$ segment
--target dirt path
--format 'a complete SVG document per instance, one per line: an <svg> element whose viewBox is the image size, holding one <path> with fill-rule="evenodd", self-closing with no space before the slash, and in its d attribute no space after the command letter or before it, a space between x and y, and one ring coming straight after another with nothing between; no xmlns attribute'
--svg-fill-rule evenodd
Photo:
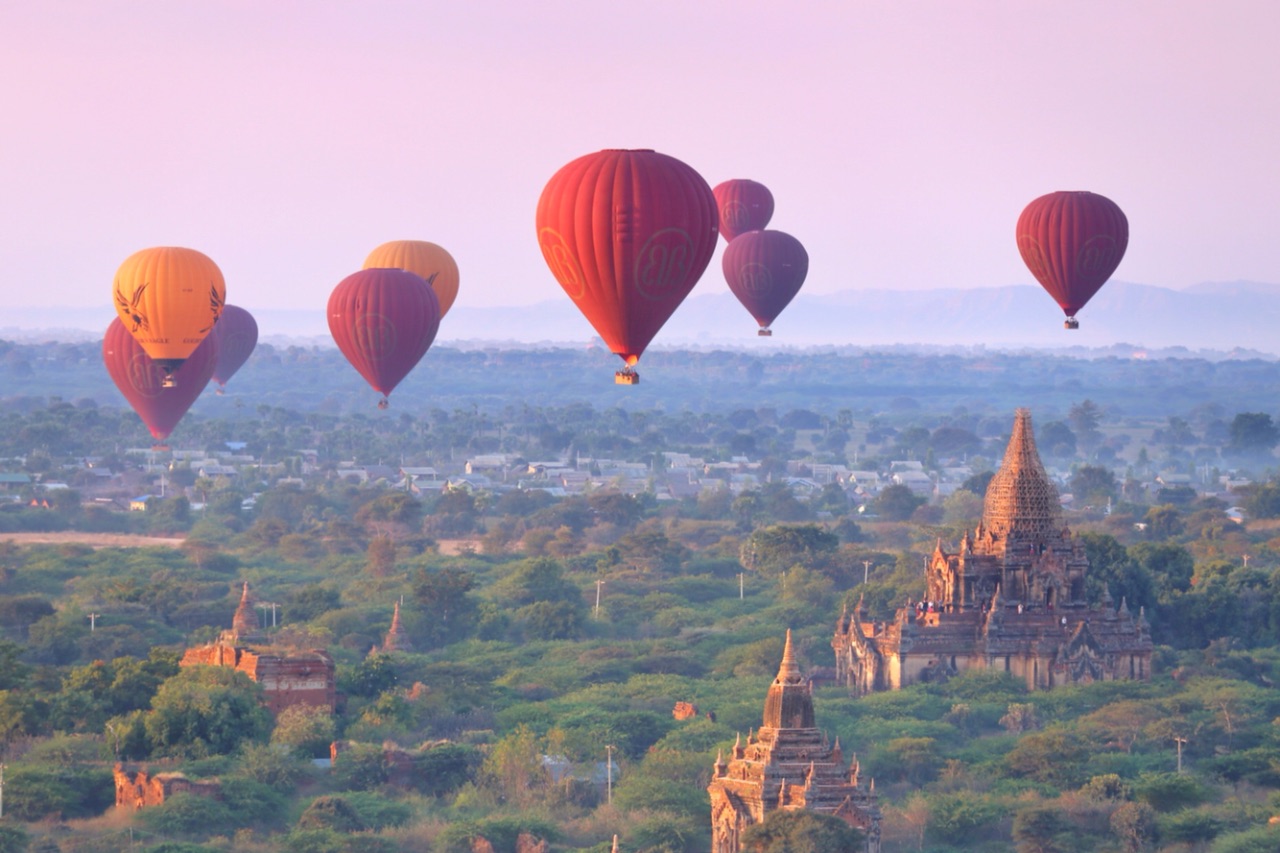
<svg viewBox="0 0 1280 853"><path fill-rule="evenodd" d="M126 534L98 533L70 531L58 532L28 532L0 533L0 542L12 541L20 545L43 544L61 544L68 543L83 544L95 548L118 547L122 548L163 546L178 547L184 542L184 538L171 538Z"/></svg>

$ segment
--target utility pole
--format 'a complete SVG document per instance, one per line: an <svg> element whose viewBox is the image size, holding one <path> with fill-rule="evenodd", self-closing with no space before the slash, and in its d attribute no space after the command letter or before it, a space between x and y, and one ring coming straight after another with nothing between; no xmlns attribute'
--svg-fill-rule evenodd
<svg viewBox="0 0 1280 853"><path fill-rule="evenodd" d="M593 618L598 620L601 596L601 590L602 586L605 581L604 579L597 579L596 584L596 593L595 604L593 612Z"/></svg>
<svg viewBox="0 0 1280 853"><path fill-rule="evenodd" d="M612 758L612 754L616 747L612 745L606 745L607 757L606 765L607 779L607 804L611 805L612 797L612 771L613 765ZM0 765L0 783L2 783L2 765Z"/></svg>
<svg viewBox="0 0 1280 853"><path fill-rule="evenodd" d="M96 630L96 620L100 614L93 613L89 613L88 617L91 623L91 633Z"/></svg>
<svg viewBox="0 0 1280 853"><path fill-rule="evenodd" d="M1242 556L1244 568L1247 569L1249 560L1251 555L1245 554Z"/></svg>
<svg viewBox="0 0 1280 853"><path fill-rule="evenodd" d="M740 600L744 600L744 572L738 573L739 587L739 596Z"/></svg>
<svg viewBox="0 0 1280 853"><path fill-rule="evenodd" d="M271 627L275 628L277 625L277 621L276 616L277 608L282 605L275 603L262 602L257 604L258 608L264 611L263 620L265 624L265 611L270 608L271 614Z"/></svg>
<svg viewBox="0 0 1280 853"><path fill-rule="evenodd" d="M869 572L869 568L871 564L872 560L863 560L864 570L864 579L863 584L866 585L868 581Z"/></svg>
<svg viewBox="0 0 1280 853"><path fill-rule="evenodd" d="M1177 773L1182 775L1182 753L1183 747L1187 742L1187 738L1179 736L1175 736L1173 739L1177 745Z"/></svg>
<svg viewBox="0 0 1280 853"><path fill-rule="evenodd" d="M0 819L3 819L3 800L4 778L3 773L5 765L0 762Z"/></svg>

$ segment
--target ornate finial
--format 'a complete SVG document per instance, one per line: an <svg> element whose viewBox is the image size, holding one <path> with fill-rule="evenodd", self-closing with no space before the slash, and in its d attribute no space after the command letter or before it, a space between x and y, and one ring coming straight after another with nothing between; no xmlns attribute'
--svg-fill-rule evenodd
<svg viewBox="0 0 1280 853"><path fill-rule="evenodd" d="M792 683L798 683L801 677L800 672L793 653L791 630L787 629L782 661L775 683L783 684Z"/></svg>
<svg viewBox="0 0 1280 853"><path fill-rule="evenodd" d="M1122 596L1120 604L1116 613L1122 617L1130 617L1131 615L1127 605L1127 596Z"/></svg>
<svg viewBox="0 0 1280 853"><path fill-rule="evenodd" d="M1040 544L1056 540L1064 526L1057 491L1048 477L1036 449L1030 413L1027 409L1017 409L1013 430L1000 468L990 481L985 498L982 525L997 540L1008 541L1011 533Z"/></svg>

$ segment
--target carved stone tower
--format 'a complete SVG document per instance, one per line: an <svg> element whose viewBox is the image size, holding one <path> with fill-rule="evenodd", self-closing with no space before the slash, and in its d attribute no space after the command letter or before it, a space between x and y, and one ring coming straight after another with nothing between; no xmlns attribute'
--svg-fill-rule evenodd
<svg viewBox="0 0 1280 853"><path fill-rule="evenodd" d="M780 810L809 810L837 817L864 832L868 853L880 853L880 815L873 784L863 785L856 757L846 768L838 740L833 746L815 726L811 688L796 663L788 630L781 666L766 695L762 728L734 745L729 763L720 756L713 767L713 778L708 788L712 807L712 853L741 853L741 834L748 826L763 822L768 814Z"/></svg>
<svg viewBox="0 0 1280 853"><path fill-rule="evenodd" d="M394 607L392 622L382 646L382 650L386 652L413 652L412 643L402 629L400 614L400 605L398 601Z"/></svg>

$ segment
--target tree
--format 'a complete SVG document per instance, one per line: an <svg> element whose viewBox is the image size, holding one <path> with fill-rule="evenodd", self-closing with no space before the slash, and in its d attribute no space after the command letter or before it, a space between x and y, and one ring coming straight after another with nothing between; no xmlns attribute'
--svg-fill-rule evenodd
<svg viewBox="0 0 1280 853"><path fill-rule="evenodd" d="M430 647L452 643L465 637L475 624L478 609L474 598L468 594L474 584L473 575L458 569L422 569L415 580L413 594L422 611L428 615L419 627L414 638Z"/></svg>
<svg viewBox="0 0 1280 853"><path fill-rule="evenodd" d="M862 833L839 818L807 810L775 810L766 816L764 822L747 827L742 835L742 850L746 853L859 853L865 848Z"/></svg>
<svg viewBox="0 0 1280 853"><path fill-rule="evenodd" d="M1118 807L1112 814L1109 821L1112 831L1124 846L1125 850L1137 853L1150 848L1158 836L1155 810L1147 803L1129 802Z"/></svg>
<svg viewBox="0 0 1280 853"><path fill-rule="evenodd" d="M1247 454L1270 454L1271 450L1280 442L1280 429L1274 424L1270 415L1265 413L1238 413L1231 422L1229 430L1229 442L1226 449L1233 452Z"/></svg>
<svg viewBox="0 0 1280 853"><path fill-rule="evenodd" d="M1052 421L1045 424L1038 429L1037 444L1042 452L1052 457L1067 458L1075 455L1077 448L1077 436L1066 424L1060 421Z"/></svg>
<svg viewBox="0 0 1280 853"><path fill-rule="evenodd" d="M242 673L225 667L196 666L183 669L162 684L152 702L152 708L142 719L153 756L201 757L232 753L244 742L266 742L274 725L271 715L262 702L261 688Z"/></svg>
<svg viewBox="0 0 1280 853"><path fill-rule="evenodd" d="M270 743L287 746L303 757L322 757L328 755L329 746L336 736L336 728L332 715L327 707L318 706L295 705L286 708L278 714Z"/></svg>
<svg viewBox="0 0 1280 853"><path fill-rule="evenodd" d="M874 500L873 505L876 513L886 519L893 521L905 521L909 519L916 509L926 503L925 499L916 495L909 487L899 484L893 484L881 490Z"/></svg>
<svg viewBox="0 0 1280 853"><path fill-rule="evenodd" d="M839 537L813 524L801 525L777 525L758 529L746 539L740 549L740 561L746 569L766 575L777 575L795 565L822 570L839 549Z"/></svg>
<svg viewBox="0 0 1280 853"><path fill-rule="evenodd" d="M386 577L391 574L394 569L396 556L396 545L389 535L379 535L370 539L367 551L366 569L373 577Z"/></svg>
<svg viewBox="0 0 1280 853"><path fill-rule="evenodd" d="M1076 849L1072 836L1073 826L1064 813L1058 809L1048 806L1032 806L1018 812L1014 817L1012 832L1018 853L1067 853Z"/></svg>
<svg viewBox="0 0 1280 853"><path fill-rule="evenodd" d="M1093 505L1105 505L1116 497L1117 485L1114 473L1105 467L1093 465L1082 465L1073 472L1068 485L1078 502Z"/></svg>

